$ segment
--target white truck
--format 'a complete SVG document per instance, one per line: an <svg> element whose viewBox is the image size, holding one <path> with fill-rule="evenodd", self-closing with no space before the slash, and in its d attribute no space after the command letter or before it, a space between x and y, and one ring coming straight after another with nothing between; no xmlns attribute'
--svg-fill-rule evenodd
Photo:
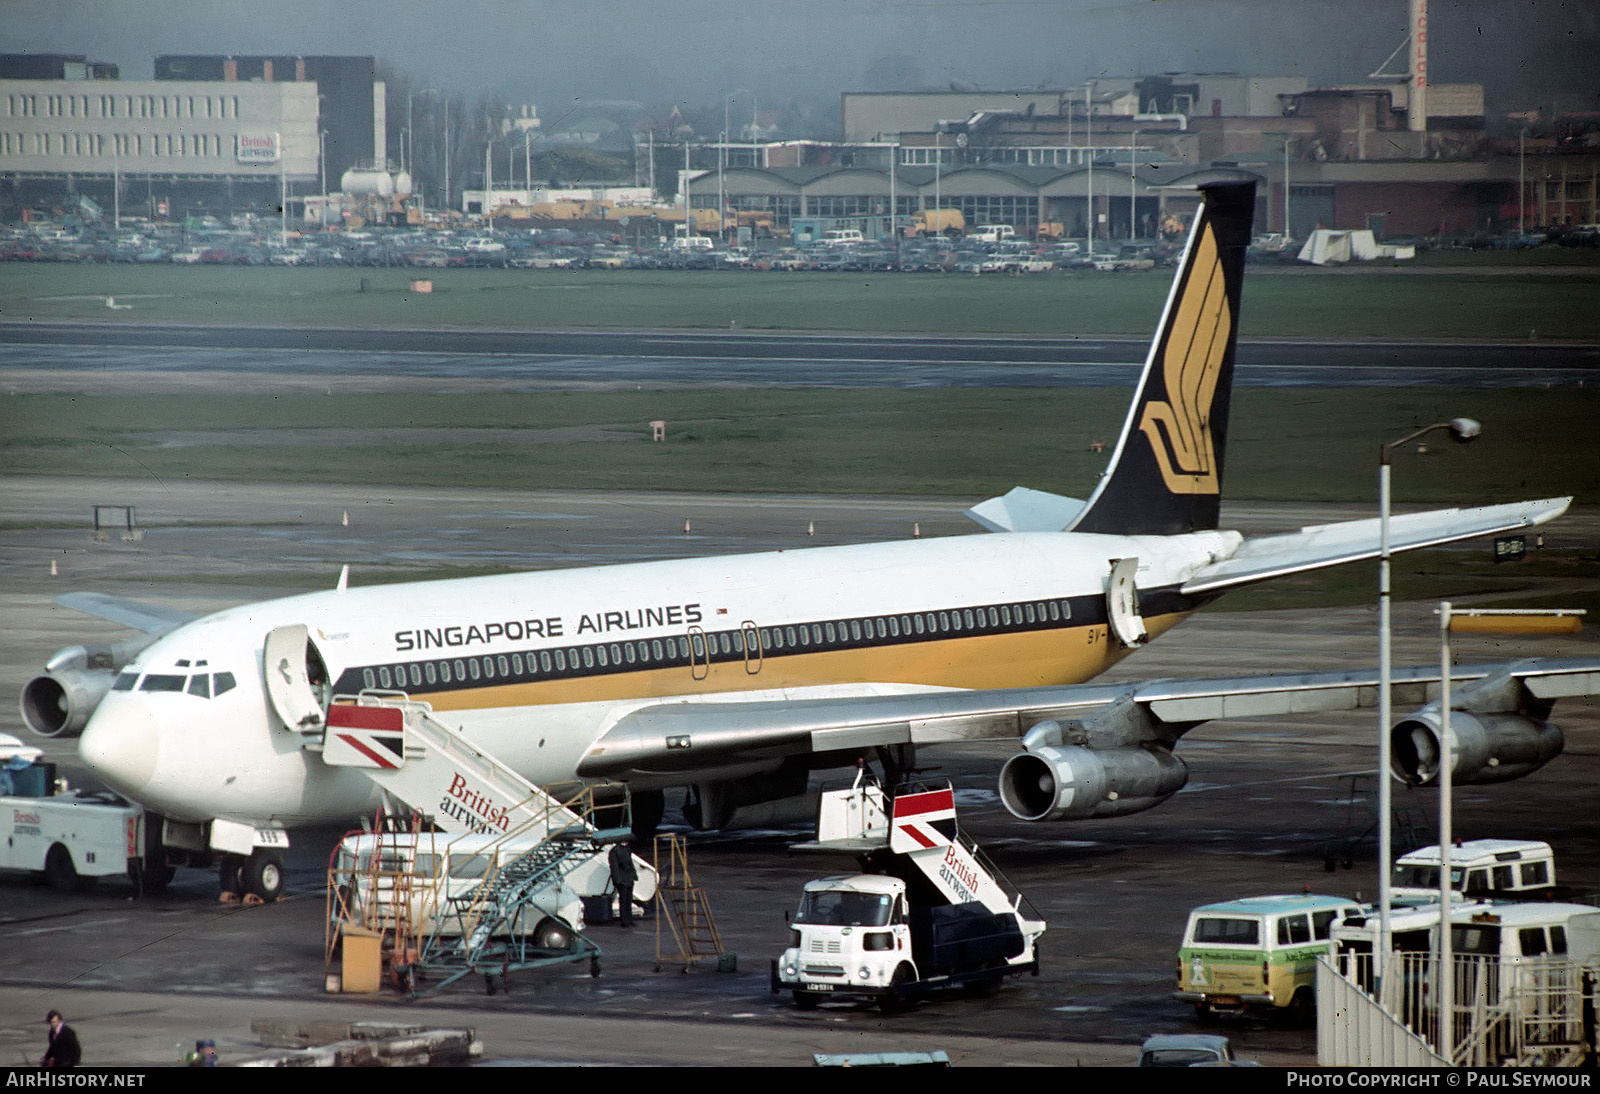
<svg viewBox="0 0 1600 1094"><path fill-rule="evenodd" d="M1020 972L1038 973L1038 940L1047 924L958 830L951 787L900 790L891 797L882 788L859 779L853 788L823 793L819 810L818 839L797 849L852 853L869 872L821 879L806 884L798 913L791 922L792 942L773 967L772 991L790 990L798 1007L811 1008L829 998L867 999L888 1013L923 995L946 988L984 988Z"/></svg>
<svg viewBox="0 0 1600 1094"><path fill-rule="evenodd" d="M143 808L109 793L88 794L63 790L56 777L54 764L43 762L41 750L24 745L17 738L0 733L0 868L31 871L61 890L74 890L84 882L103 877L127 876L141 892L163 888L174 875L164 859L159 822L149 822Z"/></svg>

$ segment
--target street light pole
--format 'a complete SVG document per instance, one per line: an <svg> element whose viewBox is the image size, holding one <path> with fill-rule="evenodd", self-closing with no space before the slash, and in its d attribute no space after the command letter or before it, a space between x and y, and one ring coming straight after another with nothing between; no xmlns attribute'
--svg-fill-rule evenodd
<svg viewBox="0 0 1600 1094"><path fill-rule="evenodd" d="M1391 936L1392 808L1391 766L1392 684L1391 563L1390 530L1391 498L1391 453L1436 430L1447 430L1457 443L1467 443L1481 433L1481 424L1470 418L1458 418L1421 428L1393 442L1380 445L1379 494L1380 515L1379 620L1379 683L1377 741L1377 771L1379 930L1373 957L1374 987L1379 1003L1387 1006L1387 970ZM1442 733L1448 735L1448 715Z"/></svg>
<svg viewBox="0 0 1600 1094"><path fill-rule="evenodd" d="M1453 940L1451 926L1452 881L1450 852L1453 835L1452 815L1453 763L1450 728L1451 712L1451 649L1449 637L1452 609L1450 602L1441 600L1439 608L1440 648L1440 699L1439 776L1440 916L1438 982L1438 1052L1448 1063L1453 1057L1455 1045L1453 1014L1454 996Z"/></svg>
<svg viewBox="0 0 1600 1094"><path fill-rule="evenodd" d="M1286 242L1291 238L1290 219L1290 147L1297 138L1290 136L1285 138L1283 154L1284 158L1283 179L1283 234Z"/></svg>
<svg viewBox="0 0 1600 1094"><path fill-rule="evenodd" d="M1093 137L1092 106L1093 80L1086 84L1085 102L1086 106L1085 137L1087 168L1087 218L1086 253L1089 258L1093 259L1095 232L1095 211L1093 181L1093 171L1094 161L1092 141Z"/></svg>
<svg viewBox="0 0 1600 1094"><path fill-rule="evenodd" d="M1523 126L1519 134L1519 182L1518 186L1519 202L1518 218L1519 230L1519 235L1525 234L1525 213L1526 209L1525 188L1525 143L1527 132L1527 127Z"/></svg>
<svg viewBox="0 0 1600 1094"><path fill-rule="evenodd" d="M1130 245L1134 243L1136 238L1136 206L1137 202L1136 191L1137 182L1136 175L1137 144L1138 130L1133 129L1130 140L1130 156L1129 161L1130 189L1129 193L1130 201L1129 214L1130 218L1128 238Z"/></svg>

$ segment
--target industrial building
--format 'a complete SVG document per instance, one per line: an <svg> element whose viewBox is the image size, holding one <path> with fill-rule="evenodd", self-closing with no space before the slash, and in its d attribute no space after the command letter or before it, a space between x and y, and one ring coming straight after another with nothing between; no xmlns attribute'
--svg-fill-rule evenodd
<svg viewBox="0 0 1600 1094"><path fill-rule="evenodd" d="M60 202L64 194L80 193L106 207L158 217L249 208L277 210L287 198L337 184L344 169L386 159L383 89L370 58L158 57L155 81L117 80L116 68L66 56L0 55L0 215L41 201Z"/></svg>
<svg viewBox="0 0 1600 1094"><path fill-rule="evenodd" d="M780 226L797 217L905 217L932 208L958 209L969 223L1005 223L1026 235L1049 223L1069 237L1114 240L1149 237L1168 213L1193 207L1178 189L1208 180L1253 178L1259 182L1257 228L1303 238L1316 228L1372 228L1380 237L1600 222L1600 155L1585 143L1550 139L1499 141L1488 138L1482 89L1476 85L1433 85L1428 89L1425 125L1415 125L1408 108L1419 101L1402 81L1341 88L1311 88L1303 78L1174 73L1044 91L847 93L841 98L844 141L729 146L720 170L706 170L690 182L691 207L771 211Z"/></svg>

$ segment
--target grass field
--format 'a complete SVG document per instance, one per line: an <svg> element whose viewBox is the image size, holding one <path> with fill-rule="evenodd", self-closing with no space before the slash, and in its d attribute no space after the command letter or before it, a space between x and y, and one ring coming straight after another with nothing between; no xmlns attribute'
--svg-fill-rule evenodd
<svg viewBox="0 0 1600 1094"><path fill-rule="evenodd" d="M716 271L286 269L220 266L69 265L0 263L0 317L8 320L479 328L620 327L1059 334L1143 334L1152 330L1171 280L1170 270L1115 274L1063 273L1025 277L900 274L798 274ZM1568 339L1600 341L1600 277L1594 267L1525 269L1497 267L1338 270L1255 268L1248 274L1240 333L1245 337ZM408 291L412 276L431 276L435 290L429 296ZM128 309L107 309L107 295Z"/></svg>
<svg viewBox="0 0 1600 1094"><path fill-rule="evenodd" d="M1020 484L1079 497L1091 489L1110 452L1091 453L1090 443L1115 441L1130 396L1126 389L707 389L692 390L466 394L85 396L0 394L0 466L6 472L136 477L572 488L987 496ZM1227 494L1240 499L1365 500L1372 496L1377 445L1417 425L1464 414L1484 421L1484 436L1469 448L1433 446L1427 454L1401 453L1397 463L1397 502L1476 502L1571 493L1583 504L1600 503L1600 464L1594 442L1600 394L1592 390L1288 389L1245 388L1235 392L1228 449ZM646 422L660 417L669 423L666 444L649 443Z"/></svg>

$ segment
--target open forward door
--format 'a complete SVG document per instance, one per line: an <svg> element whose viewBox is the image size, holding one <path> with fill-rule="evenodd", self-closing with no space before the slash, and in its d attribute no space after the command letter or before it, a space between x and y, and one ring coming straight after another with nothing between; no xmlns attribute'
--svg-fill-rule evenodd
<svg viewBox="0 0 1600 1094"><path fill-rule="evenodd" d="M286 727L295 732L320 731L324 722L324 705L317 686L327 678L321 658L310 641L308 629L305 625L293 625L273 629L265 639L263 669L266 689L273 709Z"/></svg>

